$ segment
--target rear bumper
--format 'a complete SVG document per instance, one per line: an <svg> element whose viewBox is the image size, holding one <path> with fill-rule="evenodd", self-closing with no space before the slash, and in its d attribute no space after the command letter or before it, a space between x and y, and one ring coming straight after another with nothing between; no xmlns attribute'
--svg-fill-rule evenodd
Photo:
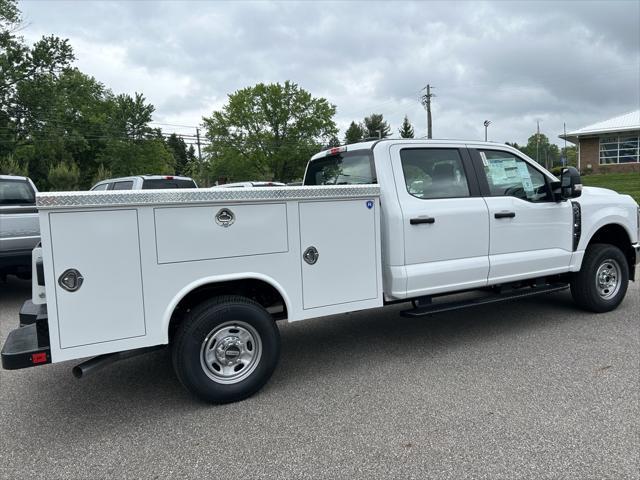
<svg viewBox="0 0 640 480"><path fill-rule="evenodd" d="M3 368L9 370L26 368L44 364L51 363L50 342L46 305L35 305L29 300L23 304L20 313L20 326L9 333L0 353Z"/></svg>

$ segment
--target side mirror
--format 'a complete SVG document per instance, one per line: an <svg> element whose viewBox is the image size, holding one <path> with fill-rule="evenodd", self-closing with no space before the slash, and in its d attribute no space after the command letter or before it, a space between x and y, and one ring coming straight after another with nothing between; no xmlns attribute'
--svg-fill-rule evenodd
<svg viewBox="0 0 640 480"><path fill-rule="evenodd" d="M566 199L575 198L581 196L582 190L582 185L579 171L573 167L567 167L562 169L560 184L560 195L562 199Z"/></svg>

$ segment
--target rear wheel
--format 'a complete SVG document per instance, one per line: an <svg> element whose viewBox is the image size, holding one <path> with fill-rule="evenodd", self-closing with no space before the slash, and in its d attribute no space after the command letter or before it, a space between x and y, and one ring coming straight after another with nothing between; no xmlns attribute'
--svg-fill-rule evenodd
<svg viewBox="0 0 640 480"><path fill-rule="evenodd" d="M588 247L584 257L581 270L574 275L571 281L571 291L574 301L581 307L587 310L599 313L613 310L620 304L626 294L629 278L629 273L627 261L622 251L615 246L606 244L593 244Z"/></svg>
<svg viewBox="0 0 640 480"><path fill-rule="evenodd" d="M210 403L226 403L241 400L255 393L268 381L278 362L280 350L280 341L278 329L270 314L260 305L246 298L238 296L225 296L210 300L192 309L179 327L173 343L173 362L176 373L182 384L193 394Z"/></svg>

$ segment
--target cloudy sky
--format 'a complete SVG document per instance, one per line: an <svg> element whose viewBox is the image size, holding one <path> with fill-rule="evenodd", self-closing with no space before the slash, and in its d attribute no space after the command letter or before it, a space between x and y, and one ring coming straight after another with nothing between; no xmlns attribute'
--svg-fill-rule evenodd
<svg viewBox="0 0 640 480"><path fill-rule="evenodd" d="M409 115L418 136L426 134L426 115L419 102L420 90L428 83L435 86L433 138L483 138L483 120L491 119L490 140L525 142L540 120L542 132L557 142L565 121L569 131L640 107L640 1L566 2L445 2L239 2L53 1L22 1L21 6L27 26L23 33L29 41L48 33L69 38L77 56L77 66L116 92L143 92L156 107L155 122L188 126L200 124L202 116L223 105L228 93L259 82L281 82L290 79L317 96L324 96L337 106L336 122L343 132L351 120L359 120L372 112L383 113L396 133L404 114ZM166 131L190 132L182 127L163 126Z"/></svg>

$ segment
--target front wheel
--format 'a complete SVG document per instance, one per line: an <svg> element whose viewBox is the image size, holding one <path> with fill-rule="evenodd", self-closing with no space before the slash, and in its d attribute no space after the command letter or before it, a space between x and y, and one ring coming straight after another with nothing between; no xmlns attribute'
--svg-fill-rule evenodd
<svg viewBox="0 0 640 480"><path fill-rule="evenodd" d="M587 310L599 313L610 311L616 308L621 302L626 294L629 278L629 269L626 258L621 250L615 246L606 244L593 244L588 247L582 264L581 270L574 275L571 281L571 291L574 301L581 307Z"/></svg>
<svg viewBox="0 0 640 480"><path fill-rule="evenodd" d="M191 310L179 328L173 343L173 363L176 374L183 385L193 394L210 403L226 403L241 400L255 393L268 381L278 362L280 351L280 341L278 329L270 314L260 305L246 298L238 296L224 296L207 301Z"/></svg>

